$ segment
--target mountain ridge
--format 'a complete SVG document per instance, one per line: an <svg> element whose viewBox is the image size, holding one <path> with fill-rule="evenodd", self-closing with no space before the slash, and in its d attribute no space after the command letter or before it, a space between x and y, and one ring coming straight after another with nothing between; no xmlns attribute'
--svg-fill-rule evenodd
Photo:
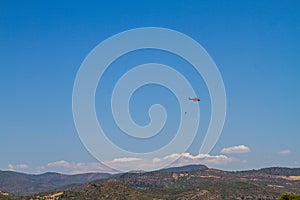
<svg viewBox="0 0 300 200"><path fill-rule="evenodd" d="M48 172L41 174L29 174L11 171L0 171L0 190L18 195L29 195L34 194L40 192L49 191L53 190L57 188L64 187L69 185L80 184L86 183L95 180L111 177L113 175L106 173L87 173L70 175L62 174L54 172Z"/></svg>
<svg viewBox="0 0 300 200"><path fill-rule="evenodd" d="M271 167L255 170L233 171L225 171L217 169L208 168L204 165L186 165L188 166L174 167L148 172L129 172L117 174L99 173L89 173L70 175L49 172L37 175L31 175L20 173L21 179L16 181L11 180L12 176L5 177L5 174L9 174L18 175L18 172L7 173L9 171L0 171L0 191L8 192L17 196L24 195L33 195L30 198L36 199L36 194L48 196L55 191L62 195L62 199L67 199L73 196L75 199L86 198L92 198L93 193L95 195L102 191L101 195L105 194L111 197L122 199L120 195L126 187L130 191L125 194L132 198L155 199L153 198L170 199L188 199L192 198L201 199L233 199L244 196L250 199L276 199L281 194L288 192L297 193L300 189L300 168L275 167ZM25 181L28 177L35 183L30 185L31 190L24 186ZM5 184L7 188L3 187L5 180L13 182L14 184ZM20 186L16 188L15 183ZM116 191L110 189L114 187ZM40 178L44 181L37 180Z"/></svg>

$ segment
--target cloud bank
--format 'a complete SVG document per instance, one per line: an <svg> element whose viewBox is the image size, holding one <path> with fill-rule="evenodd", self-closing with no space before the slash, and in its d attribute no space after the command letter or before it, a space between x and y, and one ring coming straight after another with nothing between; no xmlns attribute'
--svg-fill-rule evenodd
<svg viewBox="0 0 300 200"><path fill-rule="evenodd" d="M215 167L225 165L233 161L233 159L227 156L223 155L217 155L213 156L208 154L199 154L194 156L189 153L177 154L179 153L174 153L161 158L153 158L149 159L143 158L118 158L111 161L103 162L109 166L113 166L117 168L121 168L125 171L138 170L143 170L147 171L151 169L155 169L157 165L158 166L172 167L177 166L181 166L193 164L202 164L206 165L210 167ZM172 160L177 160L170 165L169 166L170 161L174 161Z"/></svg>
<svg viewBox="0 0 300 200"><path fill-rule="evenodd" d="M221 153L226 154L236 154L247 153L251 152L250 148L244 145L240 145L231 147L225 148L224 147L221 151Z"/></svg>
<svg viewBox="0 0 300 200"><path fill-rule="evenodd" d="M287 155L291 153L292 152L288 149L284 149L286 150L282 150L277 153L280 155Z"/></svg>
<svg viewBox="0 0 300 200"><path fill-rule="evenodd" d="M42 173L50 171L52 171L67 174L76 174L94 172L113 173L117 173L118 171L112 169L99 162L91 162L87 163L77 162L70 162L62 160L61 161L53 162L51 162L43 166L38 167L37 169L38 173Z"/></svg>
<svg viewBox="0 0 300 200"><path fill-rule="evenodd" d="M174 153L164 157L158 158L148 158L128 157L124 157L116 158L112 160L101 163L102 162L89 162L85 163L81 162L70 162L63 160L48 163L35 169L29 169L28 165L24 164L13 165L11 164L8 166L9 170L19 170L34 171L35 173L56 172L66 174L76 174L93 172L112 173L120 173L121 171L116 170L107 166L111 166L123 170L123 172L129 171L142 170L147 171L151 171L157 167L155 166L164 166L164 168L171 167L177 167L186 165L197 164L202 164L207 166L211 168L217 168L222 167L234 162L239 162L243 163L245 162L229 156L221 154L217 155L203 154L193 155L189 153ZM222 152L226 153L241 152L245 153L250 151L249 147L241 146L232 147L223 149ZM173 160L177 160L170 165L171 161L175 161Z"/></svg>
<svg viewBox="0 0 300 200"><path fill-rule="evenodd" d="M211 167L215 168L226 165L239 160L232 158L225 155L214 155L204 154L192 155L189 153L177 154L179 153L174 153L161 158L151 158L151 159L131 157L116 158L110 161L102 162L104 163L96 162L83 163L79 162L70 162L63 160L55 162L51 162L37 168L37 173L42 173L52 171L67 174L74 174L92 172L118 173L120 172L107 166L115 166L124 169L124 171L128 171L141 170L148 171L156 166L164 165L164 163L171 163L168 161L176 159L177 160L170 165L165 165L165 167L175 167L193 164L202 164Z"/></svg>
<svg viewBox="0 0 300 200"><path fill-rule="evenodd" d="M14 171L17 170L22 170L27 169L30 167L26 164L14 164L16 165L12 164L9 164L8 166L8 170Z"/></svg>

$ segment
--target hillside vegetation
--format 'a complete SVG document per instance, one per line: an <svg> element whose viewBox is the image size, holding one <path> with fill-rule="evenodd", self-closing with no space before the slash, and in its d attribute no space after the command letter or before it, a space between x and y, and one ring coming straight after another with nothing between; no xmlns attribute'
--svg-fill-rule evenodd
<svg viewBox="0 0 300 200"><path fill-rule="evenodd" d="M197 166L187 166L176 168L172 168L149 172L133 172L116 175L108 175L105 179L102 175L101 179L82 184L77 184L65 185L60 188L53 189L49 192L42 192L29 196L13 196L10 194L0 196L0 199L45 199L49 200L68 199L124 199L147 199L171 199L176 199L180 200L187 199L220 200L228 199L269 200L284 200L288 198L297 199L300 192L300 180L289 179L288 177L295 176L300 176L300 169L280 168L269 168L258 170L254 170L233 172L229 172L216 169L210 169L204 166L201 165ZM56 181L63 180L65 184L70 182L63 179L56 179ZM81 178L89 178L89 176L81 176ZM7 191L11 192L16 186ZM23 187L20 183L18 187ZM19 175L23 177L24 173ZM50 182L54 179L48 179ZM42 188L39 185L37 189ZM72 177L66 176L67 179ZM54 183L46 183L50 185ZM31 191L35 191L33 187ZM39 183L34 183L33 186Z"/></svg>

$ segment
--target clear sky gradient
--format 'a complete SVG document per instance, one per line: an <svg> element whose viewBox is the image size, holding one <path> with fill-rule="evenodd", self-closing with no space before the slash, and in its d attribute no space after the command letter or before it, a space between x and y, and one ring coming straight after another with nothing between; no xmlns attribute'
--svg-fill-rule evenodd
<svg viewBox="0 0 300 200"><path fill-rule="evenodd" d="M300 167L300 161L300 42L300 1L293 1L92 1L79 3L72 1L0 1L0 83L1 87L0 110L0 169L4 170L23 163L28 167L16 166L15 170L37 173L37 168L51 162L64 161L71 163L90 163L97 162L87 151L78 137L73 120L72 111L72 90L76 74L83 60L94 47L102 41L115 34L129 29L148 26L169 28L183 33L191 37L201 44L215 61L223 78L227 95L227 116L223 132L211 155L220 155L223 148L244 145L251 150L246 153L226 154L233 159L230 163L212 166L232 170L259 168L269 166L277 166ZM163 52L149 50L136 53L120 59L119 63L128 67L152 61L168 64L179 70L192 82L196 92L203 100L200 105L203 127L207 126L210 114L209 94L201 77L194 75L193 70L180 67L187 64L178 58ZM155 86L149 86L136 93L132 101L132 115L138 124L147 124L148 120L146 113L150 104L157 103L165 104L167 110L173 112L167 127L170 133L177 128L179 118L178 103L175 98L168 90ZM105 92L112 89L113 82L123 71L112 67L98 89L96 99L101 98L101 91L109 97ZM195 155L203 137L200 130L195 142L189 150L190 155ZM101 117L106 129L113 131L114 127L107 121L112 117L108 114ZM106 105L100 103L96 105L98 111L109 112ZM121 145L128 145L128 141L118 140Z"/></svg>

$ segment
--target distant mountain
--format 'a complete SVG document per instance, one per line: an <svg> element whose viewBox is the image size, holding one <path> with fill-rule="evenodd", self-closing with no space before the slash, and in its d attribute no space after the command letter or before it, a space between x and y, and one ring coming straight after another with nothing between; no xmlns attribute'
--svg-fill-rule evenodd
<svg viewBox="0 0 300 200"><path fill-rule="evenodd" d="M173 172L189 172L199 170L204 170L208 169L208 167L204 165L186 165L188 166L172 167L168 168L160 170L160 171Z"/></svg>
<svg viewBox="0 0 300 200"><path fill-rule="evenodd" d="M138 174L126 173L119 177L117 180L133 187L151 191L157 195L157 198L166 198L175 199L179 198L188 199L192 198L201 199L262 199L278 199L279 196L284 193L300 193L300 176L296 176L298 170L300 168L294 169L284 168L275 170L282 172L278 175L274 175L270 174L270 168L266 169L237 172L230 172L214 169L210 169L188 170L193 169L188 166L185 168L166 169L157 171ZM209 198L199 195L201 194L209 194ZM295 176L288 176L293 173ZM170 193L168 197L168 192ZM160 194L164 196L159 196Z"/></svg>
<svg viewBox="0 0 300 200"><path fill-rule="evenodd" d="M259 173L264 173L272 175L289 176L300 176L300 168L292 168L276 167L272 167L268 168L264 168L259 170L255 170Z"/></svg>
<svg viewBox="0 0 300 200"><path fill-rule="evenodd" d="M22 180L27 176L33 176L37 179L42 178L44 181L39 181L35 180L35 184L32 184L31 192L32 190L42 187L35 185L44 182L43 190L45 191L48 186L52 186L59 182L63 187L50 189L53 192L44 192L21 198L11 196L11 199L58 199L62 200L69 199L79 200L84 199L178 199L200 199L211 200L242 199L255 200L253 199L268 200L277 200L282 194L289 193L300 193L300 175L298 175L300 168L290 169L292 168L267 168L255 170L231 172L214 169L210 169L203 165L190 165L188 166L178 167L149 172L138 171L115 175L104 174L100 174L100 180L95 180L98 174L85 174L68 176L54 173L48 173L40 175L29 175L17 173L19 178L19 184L15 182L22 191L30 188L23 184ZM71 185L71 179L76 183L80 179L86 183L66 188L64 184ZM0 182L2 185L1 176L5 172L0 172ZM0 190L7 191L13 190L5 190L0 188ZM94 178L94 181L87 181ZM11 189L16 189L11 185ZM9 179L14 178L11 175Z"/></svg>
<svg viewBox="0 0 300 200"><path fill-rule="evenodd" d="M153 172L141 173L126 173L121 176L106 180L92 182L64 190L60 190L50 193L43 193L28 197L25 199L50 199L51 196L63 200L72 199L76 200L87 199L96 199L100 200L109 199L126 199L130 200L139 199L176 199L180 200L187 199L212 200L242 199L253 200L277 200L283 193L299 193L300 189L300 181L290 181L279 177L261 173L255 177L253 173L237 172L229 172L213 169L199 170L189 172L167 172L163 170Z"/></svg>
<svg viewBox="0 0 300 200"><path fill-rule="evenodd" d="M91 181L106 178L113 176L111 174L103 173L91 173L71 175L66 175L55 173L50 172L38 175L32 175L21 173L10 171L0 171L0 190L5 191L12 193L16 195L29 195L41 192L54 190L54 189L70 185L86 183Z"/></svg>
<svg viewBox="0 0 300 200"><path fill-rule="evenodd" d="M90 182L94 180L104 179L114 177L119 175L114 175L106 173L91 173L71 175L66 175L57 173L49 172L43 174L37 175L33 175L16 172L10 171L0 171L0 190L7 191L16 195L29 195L41 192L50 191L59 188L78 184L82 184ZM203 165L191 165L187 166L179 167L174 167L166 169L162 169L162 171L170 172L191 171L203 169L207 169L207 167ZM144 173L141 171L135 171L128 174L135 173Z"/></svg>

